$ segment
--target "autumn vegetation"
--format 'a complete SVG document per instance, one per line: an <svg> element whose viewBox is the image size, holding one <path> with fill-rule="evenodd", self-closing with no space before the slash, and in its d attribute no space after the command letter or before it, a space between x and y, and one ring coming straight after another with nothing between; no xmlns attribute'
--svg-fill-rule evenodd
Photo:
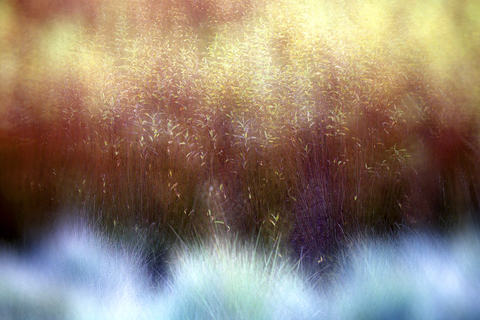
<svg viewBox="0 0 480 320"><path fill-rule="evenodd" d="M480 198L479 110L480 102L480 5L475 1L334 1L234 0L12 1L0 2L0 234L3 239L18 242L30 229L50 224L69 208L80 209L106 229L123 234L139 234L157 251L179 241L201 240L218 233L252 240L310 264L328 260L339 246L358 234L388 235L407 229L448 233L479 222Z"/></svg>

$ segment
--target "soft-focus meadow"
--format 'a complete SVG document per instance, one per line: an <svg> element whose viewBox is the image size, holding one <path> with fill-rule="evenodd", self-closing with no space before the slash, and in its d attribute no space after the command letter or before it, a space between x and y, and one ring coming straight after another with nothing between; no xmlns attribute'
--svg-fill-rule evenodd
<svg viewBox="0 0 480 320"><path fill-rule="evenodd" d="M335 266L355 238L391 238L403 232L425 232L447 236L479 223L480 197L479 111L480 105L480 2L472 0L400 0L293 0L135 0L27 1L3 0L0 9L0 238L10 244L26 247L39 229L46 230L66 212L79 212L102 232L142 245L153 273L163 271L169 253L178 245L194 245L219 237L248 242L275 254L277 260L289 260L316 279Z"/></svg>

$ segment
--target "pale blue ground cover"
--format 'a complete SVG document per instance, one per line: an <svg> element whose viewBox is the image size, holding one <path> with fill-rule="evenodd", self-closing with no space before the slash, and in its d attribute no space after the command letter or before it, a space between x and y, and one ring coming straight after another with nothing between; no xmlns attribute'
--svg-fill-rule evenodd
<svg viewBox="0 0 480 320"><path fill-rule="evenodd" d="M347 256L349 261L333 296L334 303L333 318L342 319L480 319L480 251L479 238L470 234L447 241L418 236L406 238L388 243L358 243Z"/></svg>
<svg viewBox="0 0 480 320"><path fill-rule="evenodd" d="M480 246L478 236L457 237L449 241L417 236L391 242L357 241L343 254L345 258L332 277L334 281L323 289L310 286L295 265L276 258L274 254L260 252L253 247L222 240L179 250L170 264L170 276L160 287L154 288L148 278L141 254L135 247L121 246L95 234L87 227L80 224L59 230L27 254L21 254L3 247L0 254L0 319L86 319L315 319L480 319Z"/></svg>

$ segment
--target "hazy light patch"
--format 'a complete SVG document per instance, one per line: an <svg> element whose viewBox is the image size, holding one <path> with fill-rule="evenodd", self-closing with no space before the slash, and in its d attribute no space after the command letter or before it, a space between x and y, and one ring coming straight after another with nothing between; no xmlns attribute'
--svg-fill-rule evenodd
<svg viewBox="0 0 480 320"><path fill-rule="evenodd" d="M73 64L78 62L73 59L73 52L76 48L78 43L78 36L79 28L76 24L66 21L59 20L54 22L49 26L44 29L46 29L40 39L39 48L40 53L45 56L44 61L42 58L42 63L45 63L50 72L59 74L67 72Z"/></svg>
<svg viewBox="0 0 480 320"><path fill-rule="evenodd" d="M444 5L439 1L431 1L423 3L419 2L414 4L409 12L410 13L409 26L411 37L416 40L418 48L427 55L432 78L447 79L453 77L460 66L468 62L467 50L462 40L462 31L454 20L451 9Z"/></svg>
<svg viewBox="0 0 480 320"><path fill-rule="evenodd" d="M11 102L11 95L14 89L15 84L17 80L17 75L20 64L19 58L13 44L14 40L18 35L18 27L13 10L7 3L6 1L2 1L0 4L0 74L0 99L2 102L0 105L0 129L7 129L9 126L6 119L7 118L6 114L9 110Z"/></svg>
<svg viewBox="0 0 480 320"><path fill-rule="evenodd" d="M12 29L14 28L15 24L15 16L13 10L8 4L5 0L0 3L0 40L4 41L4 38L11 36Z"/></svg>
<svg viewBox="0 0 480 320"><path fill-rule="evenodd" d="M360 32L365 32L370 35L373 46L380 41L383 42L392 34L392 29L395 28L394 22L396 22L392 12L394 9L392 2L378 1L366 1L357 4L359 7L356 21L360 27Z"/></svg>

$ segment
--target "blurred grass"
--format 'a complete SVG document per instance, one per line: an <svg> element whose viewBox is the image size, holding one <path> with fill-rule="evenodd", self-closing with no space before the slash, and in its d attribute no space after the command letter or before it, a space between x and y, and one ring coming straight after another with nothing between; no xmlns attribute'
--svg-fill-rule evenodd
<svg viewBox="0 0 480 320"><path fill-rule="evenodd" d="M295 256L314 262L323 261L347 235L358 232L389 233L403 227L448 231L465 224L478 223L479 199L478 162L479 48L479 5L474 1L297 1L267 0L231 1L157 0L103 1L84 0L81 4L45 2L41 11L36 3L1 2L1 50L0 193L2 238L18 238L31 226L48 222L65 206L81 207L109 228L154 228L172 240L205 238L216 232L239 233L247 238L259 236L268 245L277 245L280 237Z"/></svg>

